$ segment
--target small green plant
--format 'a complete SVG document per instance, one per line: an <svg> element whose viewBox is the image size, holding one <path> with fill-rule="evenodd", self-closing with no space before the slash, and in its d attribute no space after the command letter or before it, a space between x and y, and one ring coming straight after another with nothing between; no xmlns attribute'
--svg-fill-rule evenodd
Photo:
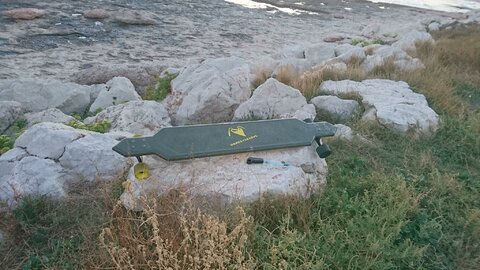
<svg viewBox="0 0 480 270"><path fill-rule="evenodd" d="M168 94L169 94L171 90L171 86L170 84L172 80L176 78L177 75L175 74L166 73L166 75L162 77L156 77L156 82L154 86L148 86L145 91L144 95L144 99L147 100L155 100L160 101L166 98Z"/></svg>
<svg viewBox="0 0 480 270"><path fill-rule="evenodd" d="M8 151L13 148L15 140L24 132L28 124L27 120L23 119L18 119L20 120L15 121L9 129L9 135L6 134L0 135L0 155L5 153Z"/></svg>
<svg viewBox="0 0 480 270"><path fill-rule="evenodd" d="M361 45L359 46L364 47L375 44L383 45L386 43L381 39L366 40L358 39L353 39L351 42L352 45L356 46L357 45Z"/></svg>
<svg viewBox="0 0 480 270"><path fill-rule="evenodd" d="M90 124L85 124L79 121L75 120L70 121L65 124L69 126L70 126L77 129L82 129L96 132L101 133L106 133L111 128L111 124L108 120L104 119L99 122L89 123Z"/></svg>
<svg viewBox="0 0 480 270"><path fill-rule="evenodd" d="M14 140L10 137L6 135L0 135L0 154L3 154L8 151L12 148L13 148L14 142Z"/></svg>

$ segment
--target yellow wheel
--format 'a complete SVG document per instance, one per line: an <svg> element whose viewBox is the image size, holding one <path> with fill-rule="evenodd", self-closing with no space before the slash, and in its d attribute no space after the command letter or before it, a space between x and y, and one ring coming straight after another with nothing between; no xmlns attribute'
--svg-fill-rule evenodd
<svg viewBox="0 0 480 270"><path fill-rule="evenodd" d="M149 170L148 165L142 162L138 163L134 166L134 174L137 179L142 180L143 180L149 177Z"/></svg>

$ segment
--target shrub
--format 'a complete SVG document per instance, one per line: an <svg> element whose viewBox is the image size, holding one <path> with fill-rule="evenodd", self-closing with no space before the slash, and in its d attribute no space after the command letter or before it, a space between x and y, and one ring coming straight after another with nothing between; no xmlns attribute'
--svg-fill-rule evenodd
<svg viewBox="0 0 480 270"><path fill-rule="evenodd" d="M146 100L155 100L160 101L166 98L167 96L171 91L171 86L170 84L172 80L176 78L177 75L175 74L166 73L166 75L162 77L156 77L155 81L156 81L155 85L153 86L148 86L145 90L144 97L142 97Z"/></svg>

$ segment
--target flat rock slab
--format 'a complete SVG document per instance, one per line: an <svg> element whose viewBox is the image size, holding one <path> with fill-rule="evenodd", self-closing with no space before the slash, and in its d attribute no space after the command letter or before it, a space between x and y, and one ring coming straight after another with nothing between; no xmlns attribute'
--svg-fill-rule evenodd
<svg viewBox="0 0 480 270"><path fill-rule="evenodd" d="M365 112L362 119L366 121L377 121L381 124L394 130L404 133L411 131L418 135L431 135L439 128L440 122L438 114L430 108L424 95L419 94L412 91L407 83L401 81L379 80L367 80L360 82L348 80L343 81L327 81L322 83L320 87L320 91L337 95L352 93L359 95L361 97Z"/></svg>
<svg viewBox="0 0 480 270"><path fill-rule="evenodd" d="M35 79L9 79L5 80L0 80L0 101L15 101L21 103L27 112L38 112L52 108L56 108L67 114L76 113L84 113L91 102L91 96L96 90L96 86L86 86L73 83L67 83L55 80Z"/></svg>
<svg viewBox="0 0 480 270"><path fill-rule="evenodd" d="M160 196L172 190L187 190L193 194L202 196L215 203L226 203L238 201L245 202L253 202L263 194L288 194L307 198L312 192L316 192L322 189L326 182L327 166L325 160L319 158L315 150L315 146L305 147L229 155L171 162L154 156L146 156L143 161L151 168L149 178L142 180L136 180L132 169L127 181L123 183L125 190L121 197L123 203L128 209L141 210L145 200L151 196ZM278 166L266 164L247 165L246 161L249 156L259 157L269 160L288 163L288 166Z"/></svg>
<svg viewBox="0 0 480 270"><path fill-rule="evenodd" d="M170 118L166 109L163 104L155 101L143 101L139 100L137 101L132 101L118 105L109 107L97 114L96 116L85 119L84 123L90 123L99 122L106 120L111 123L111 127L110 131L121 131L141 135L153 135L160 129L163 127L171 126Z"/></svg>

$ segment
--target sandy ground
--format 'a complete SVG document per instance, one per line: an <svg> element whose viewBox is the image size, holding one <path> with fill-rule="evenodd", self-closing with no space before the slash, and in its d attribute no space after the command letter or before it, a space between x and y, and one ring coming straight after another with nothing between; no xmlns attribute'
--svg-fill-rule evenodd
<svg viewBox="0 0 480 270"><path fill-rule="evenodd" d="M128 65L132 66L150 64L170 66L182 66L191 62L209 58L234 55L252 59L277 52L283 47L290 44L320 42L329 35L340 35L347 38L358 38L363 28L372 23L377 23L390 26L393 30L410 28L427 18L433 18L452 15L444 13L383 4L378 4L357 0L344 1L330 0L304 0L302 5L295 4L299 0L271 1L262 1L287 7L289 5L304 11L299 15L291 15L271 8L263 9L251 9L220 0L185 0L181 1L141 0L107 0L101 1L51 0L47 1L29 0L0 0L0 11L21 7L34 7L44 9L49 13L42 18L30 21L15 21L0 15L0 79L26 77L56 78L69 81L79 71L97 66ZM120 9L130 9L153 13L158 23L154 25L126 25L106 20L95 20L84 18L81 14L90 8L100 8L115 12Z"/></svg>

